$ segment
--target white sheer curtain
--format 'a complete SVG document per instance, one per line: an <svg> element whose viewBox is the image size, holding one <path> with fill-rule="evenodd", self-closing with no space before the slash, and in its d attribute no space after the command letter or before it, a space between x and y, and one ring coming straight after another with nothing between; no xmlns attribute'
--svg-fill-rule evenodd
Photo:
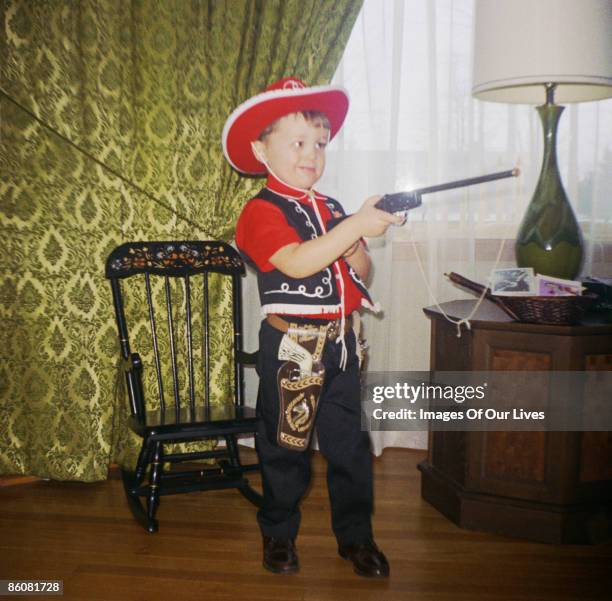
<svg viewBox="0 0 612 601"><path fill-rule="evenodd" d="M471 99L471 47L473 0L366 0L333 82L348 88L352 104L343 130L329 148L326 174L317 188L339 199L349 211L356 211L368 195L412 188L521 166L521 177L424 197L424 207L411 212L407 226L391 230L385 239L369 241L375 269L371 289L384 308L384 317L364 316L364 327L370 346L370 371L412 371L429 369L429 324L421 308L451 299L473 297L449 284L443 274L452 270L484 283L503 243L499 267L514 265L513 240L539 174L542 151L542 130L534 107L485 103ZM560 168L566 189L583 228L588 255L581 275L612 276L612 101L568 106L561 120L558 149ZM425 433L399 432L373 435L377 454L386 446L426 447Z"/></svg>

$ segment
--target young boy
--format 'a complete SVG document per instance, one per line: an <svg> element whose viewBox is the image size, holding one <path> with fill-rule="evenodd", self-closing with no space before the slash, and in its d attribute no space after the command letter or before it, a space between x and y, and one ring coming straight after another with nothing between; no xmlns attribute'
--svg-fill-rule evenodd
<svg viewBox="0 0 612 601"><path fill-rule="evenodd" d="M351 327L353 313L362 305L373 308L364 282L370 272L370 261L362 236L381 236L392 223L401 223L401 218L374 208L379 197L368 198L357 213L341 220L330 230L331 220L345 215L341 205L312 189L324 172L326 143L339 131L348 110L348 96L343 89L330 86L308 87L295 78L284 78L239 106L229 117L222 132L225 157L236 170L249 175L267 174L266 186L244 207L237 225L236 244L247 262L256 268L262 309L266 316L260 328L258 373L261 379L257 407L261 420L255 443L262 471L264 502L257 515L263 538L264 567L276 573L295 573L299 566L295 544L300 520L299 503L311 480L309 446L312 430L316 426L319 447L328 462L327 480L332 512L332 524L341 557L351 561L358 575L384 577L389 575L388 561L373 541L371 523L372 503L372 474L368 432L361 431L359 365L356 337Z"/></svg>

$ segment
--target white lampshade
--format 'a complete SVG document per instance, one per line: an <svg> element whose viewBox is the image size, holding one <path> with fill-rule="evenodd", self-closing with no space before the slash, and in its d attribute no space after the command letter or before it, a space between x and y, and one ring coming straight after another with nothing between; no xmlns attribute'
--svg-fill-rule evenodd
<svg viewBox="0 0 612 601"><path fill-rule="evenodd" d="M612 0L476 0L474 46L473 96L482 100L510 103L540 104L546 101L544 83L556 83L555 100L560 103L600 100L612 96Z"/></svg>

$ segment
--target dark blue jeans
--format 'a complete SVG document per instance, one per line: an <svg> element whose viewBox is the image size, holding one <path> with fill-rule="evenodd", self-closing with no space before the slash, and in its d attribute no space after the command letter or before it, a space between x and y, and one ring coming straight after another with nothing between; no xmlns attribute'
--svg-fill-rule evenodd
<svg viewBox="0 0 612 601"><path fill-rule="evenodd" d="M326 372L315 423L319 447L327 461L327 481L332 513L332 527L339 544L362 542L372 537L371 516L373 504L372 483L372 460L368 433L361 430L359 366L355 348L355 335L351 329L346 335L348 363L345 371L340 370L341 344L334 341L326 341L322 359ZM257 408L261 421L256 437L256 447L261 467L264 503L258 514L258 522L264 536L296 539L300 522L300 502L307 490L311 475L311 450L295 451L277 445L277 429L279 413L279 401L277 383L277 372L283 362L278 359L278 348L284 334L271 326L264 320L260 328L258 373L260 380Z"/></svg>

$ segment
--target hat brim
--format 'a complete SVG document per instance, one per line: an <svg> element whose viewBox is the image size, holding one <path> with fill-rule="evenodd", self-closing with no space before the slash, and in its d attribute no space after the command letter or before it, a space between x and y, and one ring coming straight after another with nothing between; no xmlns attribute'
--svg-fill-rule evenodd
<svg viewBox="0 0 612 601"><path fill-rule="evenodd" d="M349 104L348 94L344 88L332 86L314 86L297 89L285 89L268 91L255 96L238 106L226 121L222 134L223 152L229 163L237 170L244 174L259 175L266 173L266 168L253 154L251 143L257 139L263 130L274 121L289 114L309 110L323 112L330 122L330 141L341 128L347 113Z"/></svg>

